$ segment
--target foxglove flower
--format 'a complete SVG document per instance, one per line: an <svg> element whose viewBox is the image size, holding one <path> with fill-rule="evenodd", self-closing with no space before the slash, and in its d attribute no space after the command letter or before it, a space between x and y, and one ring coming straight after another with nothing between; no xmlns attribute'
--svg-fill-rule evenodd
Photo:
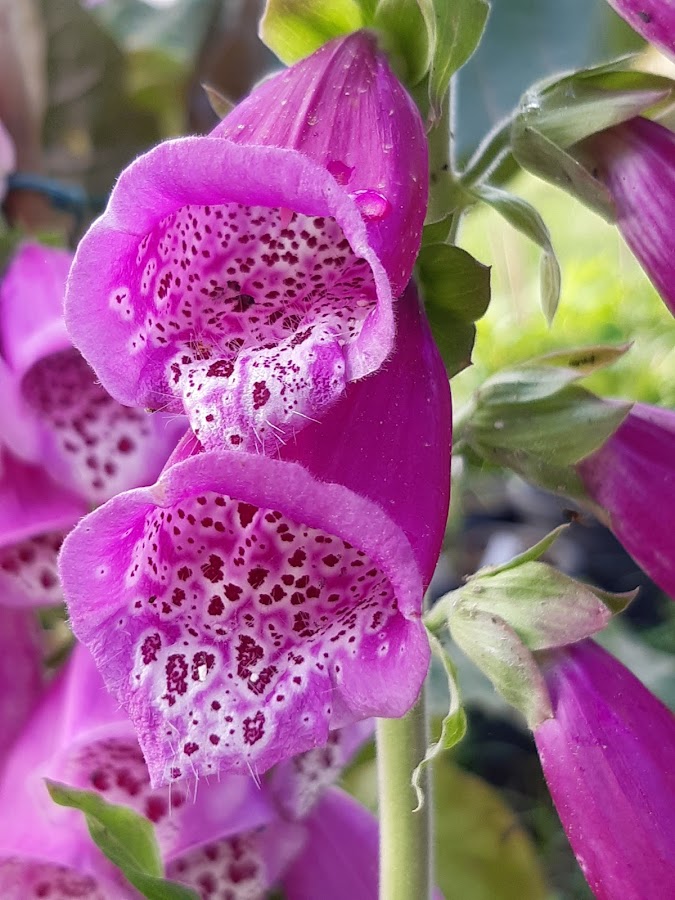
<svg viewBox="0 0 675 900"><path fill-rule="evenodd" d="M82 499L56 484L42 469L24 462L0 446L0 606L22 607L51 605L63 602L57 571L57 555L65 535L86 512L86 506Z"/></svg>
<svg viewBox="0 0 675 900"><path fill-rule="evenodd" d="M675 313L675 228L673 224L672 211L675 200L675 135L662 125L641 117L637 117L597 134L580 145L595 175L606 184L617 209L617 227L670 310Z"/></svg>
<svg viewBox="0 0 675 900"><path fill-rule="evenodd" d="M142 410L122 406L109 396L68 336L63 317L65 285L72 258L69 252L26 242L15 253L0 285L0 393L3 401L0 416L4 441L17 453L44 466L55 478L93 504L103 501L118 491L153 482L185 426L178 418L157 414L152 416Z"/></svg>
<svg viewBox="0 0 675 900"><path fill-rule="evenodd" d="M17 735L35 707L43 689L42 647L37 619L31 610L0 608L0 766Z"/></svg>
<svg viewBox="0 0 675 900"><path fill-rule="evenodd" d="M598 900L642 900L664 896L675 881L673 838L675 827L675 784L672 773L673 748L675 744L675 717L630 672L592 641L584 641L557 652L551 657L547 677L555 714L535 731L535 739L548 785L569 839L587 879Z"/></svg>
<svg viewBox="0 0 675 900"><path fill-rule="evenodd" d="M88 898L136 896L90 842L80 813L53 806L40 779L47 777L81 788L98 792L108 801L130 807L153 822L168 877L194 888L204 900L217 896L246 899L263 896L280 880L289 899L314 896L298 892L298 885L327 875L335 884L342 884L343 868L337 849L350 854L350 875L357 890L354 900L375 900L377 893L377 825L372 815L335 789L316 791L317 782L324 786L341 773L336 761L345 761L363 735L334 736L323 757L317 750L290 771L273 773L277 785L287 779L306 782L308 790L293 789L293 794L314 797L305 815L289 821L278 813L271 793L248 776L230 776L221 781L196 785L186 782L152 790L147 771L131 726L105 689L87 652L80 646L14 749L0 784L0 885L7 900L25 900L52 895L34 885L60 886L59 879L85 885L82 895ZM347 822L354 833L339 835ZM94 893L93 883L104 893Z"/></svg>
<svg viewBox="0 0 675 900"><path fill-rule="evenodd" d="M75 632L91 650L109 688L127 710L135 726L155 785L191 772L265 771L278 761L326 742L330 731L371 716L401 716L414 702L428 668L429 648L421 617L422 596L433 572L445 527L449 493L450 401L447 377L412 286L397 303L397 348L380 373L353 384L322 423L313 423L279 450L278 457L224 450L198 453L167 467L156 486L120 495L82 521L63 544L61 574Z"/></svg>
<svg viewBox="0 0 675 900"><path fill-rule="evenodd" d="M7 189L7 178L13 172L16 162L14 146L8 133L0 120L0 202L2 202Z"/></svg>
<svg viewBox="0 0 675 900"><path fill-rule="evenodd" d="M69 282L66 310L69 332L105 387L122 404L187 412L195 434L207 449L242 449L274 452L291 436L336 401L348 383L376 371L392 350L394 335L393 301L406 287L420 243L427 198L427 149L421 118L369 33L359 32L329 43L288 70L264 82L206 137L192 137L165 142L134 162L120 175L106 211L80 243Z"/></svg>
<svg viewBox="0 0 675 900"><path fill-rule="evenodd" d="M671 55L675 54L675 7L670 0L608 0L610 5L641 36L661 50Z"/></svg>
<svg viewBox="0 0 675 900"><path fill-rule="evenodd" d="M594 453L576 465L588 497L606 512L609 526L625 548L650 577L668 594L675 599L675 472L672 467L675 456L675 412L643 404L635 404L615 433Z"/></svg>

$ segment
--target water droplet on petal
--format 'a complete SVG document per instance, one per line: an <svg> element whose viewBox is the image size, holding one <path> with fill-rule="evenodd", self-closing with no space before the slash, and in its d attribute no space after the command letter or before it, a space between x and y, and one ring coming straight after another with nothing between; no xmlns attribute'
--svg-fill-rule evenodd
<svg viewBox="0 0 675 900"><path fill-rule="evenodd" d="M328 171L340 185L346 185L351 178L355 168L350 166L339 160L332 160L328 162L326 167Z"/></svg>
<svg viewBox="0 0 675 900"><path fill-rule="evenodd" d="M351 196L357 205L362 215L367 219L381 219L388 215L391 209L391 205L388 199L384 195L377 191L371 189L355 191Z"/></svg>

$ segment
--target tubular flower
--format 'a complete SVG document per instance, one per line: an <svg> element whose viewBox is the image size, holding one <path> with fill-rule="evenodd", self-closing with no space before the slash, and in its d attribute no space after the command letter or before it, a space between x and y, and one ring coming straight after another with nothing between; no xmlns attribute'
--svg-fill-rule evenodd
<svg viewBox="0 0 675 900"><path fill-rule="evenodd" d="M69 252L26 242L16 252L0 285L0 337L3 440L17 453L45 467L54 477L91 503L101 502L119 491L151 482L157 475L185 425L162 414L152 416L142 410L122 406L107 393L68 336L63 317L65 285L72 258Z"/></svg>
<svg viewBox="0 0 675 900"><path fill-rule="evenodd" d="M671 55L675 54L675 5L669 0L627 0L608 0L610 5L640 35L661 50Z"/></svg>
<svg viewBox="0 0 675 900"><path fill-rule="evenodd" d="M671 597L675 597L675 473L672 468L675 455L675 412L643 404L635 404L615 433L594 453L577 464L577 471L590 498L607 512L609 525L619 541L649 576Z"/></svg>
<svg viewBox="0 0 675 900"><path fill-rule="evenodd" d="M8 133L1 120L0 122L0 202L2 202L7 189L7 178L14 170L16 162L14 146Z"/></svg>
<svg viewBox="0 0 675 900"><path fill-rule="evenodd" d="M7 900L28 900L49 895L44 886L63 889L59 896L95 898L136 896L91 843L80 813L52 805L42 780L45 776L82 789L97 791L110 802L127 806L152 821L168 877L192 887L204 899L216 897L244 900L261 897L279 881L286 887L286 870L292 864L287 897L303 897L292 889L299 879L310 877L319 856L318 876L325 873L331 848L326 842L335 840L340 825L349 818L366 844L359 849L352 867L354 880L369 889L356 894L357 900L375 900L377 893L377 828L373 816L334 789L316 793L309 813L296 822L280 817L271 794L248 776L233 776L198 786L185 782L154 790L130 723L119 711L117 704L106 692L87 652L79 646L64 672L44 700L13 751L0 782L0 885ZM335 779L341 770L330 762L354 749L360 736L331 736L333 749L345 745L345 752L315 758L313 765L297 765L295 779L327 784L330 779L320 777L321 761ZM314 835L314 819L320 816L325 835ZM336 880L339 859L329 873ZM276 782L284 779L283 771L274 775ZM81 894L75 892L74 885L82 885ZM71 884L70 894L61 884Z"/></svg>
<svg viewBox="0 0 675 900"><path fill-rule="evenodd" d="M672 752L675 741L675 717L627 669L590 640L559 650L551 657L547 677L555 715L535 730L535 739L548 785L569 839L587 879L598 900L637 900L663 896L664 886L675 883L675 859L673 855L673 812L675 808L675 782L672 775Z"/></svg>
<svg viewBox="0 0 675 900"><path fill-rule="evenodd" d="M262 84L208 135L165 142L134 162L120 175L106 211L81 241L69 282L65 312L71 336L107 389L122 404L187 412L192 428L204 447L272 451L338 399L348 383L376 371L392 350L394 335L393 299L406 287L420 243L427 198L427 152L423 125L416 108L390 70L372 35L361 31L327 44L307 59Z"/></svg>
<svg viewBox="0 0 675 900"><path fill-rule="evenodd" d="M264 771L278 761L326 742L329 731L371 716L401 716L414 702L428 667L429 649L421 617L422 596L434 569L446 521L449 491L450 401L447 377L412 286L399 302L396 352L378 374L353 384L322 423L313 423L279 450L278 458L226 450L196 453L167 467L156 486L120 495L82 521L63 545L61 573L75 632L91 650L108 685L134 721L154 784L181 777L187 772Z"/></svg>
<svg viewBox="0 0 675 900"><path fill-rule="evenodd" d="M43 689L42 656L39 627L35 615L29 610L0 608L0 704L0 766L17 735L32 712Z"/></svg>
<svg viewBox="0 0 675 900"><path fill-rule="evenodd" d="M675 202L675 134L660 124L641 117L637 117L597 134L580 145L594 168L596 176L605 183L615 203L619 230L671 312L675 313L675 270L673 251L675 244L675 233L672 217L672 209Z"/></svg>

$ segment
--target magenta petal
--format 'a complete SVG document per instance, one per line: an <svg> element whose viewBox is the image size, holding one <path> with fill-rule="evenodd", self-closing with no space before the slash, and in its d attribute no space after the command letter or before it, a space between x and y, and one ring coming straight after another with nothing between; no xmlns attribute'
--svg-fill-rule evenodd
<svg viewBox="0 0 675 900"><path fill-rule="evenodd" d="M675 456L675 411L636 403L618 429L601 448L576 466L589 497L608 512L610 527L624 547L644 570L666 593L675 599L675 472L672 467Z"/></svg>
<svg viewBox="0 0 675 900"><path fill-rule="evenodd" d="M110 900L113 896L118 900L135 900L138 896L132 889L116 883L113 894L97 879L74 868L44 861L40 859L28 857L0 858L0 895L5 900L42 900L47 897L56 900Z"/></svg>
<svg viewBox="0 0 675 900"><path fill-rule="evenodd" d="M426 204L426 146L419 116L368 36L358 35L338 43L263 85L249 98L209 136L166 142L133 163L119 178L106 212L81 241L70 277L66 306L68 326L75 342L113 397L130 405L187 412L196 435L209 450L223 446L272 451L331 405L349 382L375 371L390 353L394 337L392 298L405 288L419 245ZM333 106L323 103L318 129L306 109L307 65L311 67L317 102L325 89L351 99Z"/></svg>
<svg viewBox="0 0 675 900"><path fill-rule="evenodd" d="M40 640L40 631L36 617L31 611L0 608L0 766L20 730L33 711L43 690L42 650Z"/></svg>
<svg viewBox="0 0 675 900"><path fill-rule="evenodd" d="M287 900L306 900L320 897L324 900L377 900L379 875L379 845L377 821L373 815L347 794L333 788L326 792L306 822L308 838L302 852L284 874L282 882Z"/></svg>
<svg viewBox="0 0 675 900"><path fill-rule="evenodd" d="M265 80L215 128L213 134L244 145L261 145L294 148L324 166L356 201L365 220L369 238L391 280L394 297L402 293L410 277L419 246L426 209L428 183L426 137L418 110L390 69L385 54L378 49L375 36L363 30L325 44L317 52L274 77Z"/></svg>
<svg viewBox="0 0 675 900"><path fill-rule="evenodd" d="M63 350L71 346L63 317L63 305L66 280L73 257L71 252L26 241L14 253L0 283L0 344L4 358L19 379L39 360L46 356Z"/></svg>
<svg viewBox="0 0 675 900"><path fill-rule="evenodd" d="M675 884L675 856L672 849L675 826L675 784L672 765L675 742L675 717L627 669L590 640L569 647L553 657L547 675L555 716L536 729L535 737L546 779L569 839L597 900L638 900L663 896L664 886Z"/></svg>
<svg viewBox="0 0 675 900"><path fill-rule="evenodd" d="M644 38L658 48L672 55L675 53L675 7L670 0L608 0L609 3L621 17L625 19L634 30Z"/></svg>
<svg viewBox="0 0 675 900"><path fill-rule="evenodd" d="M624 238L670 310L675 313L675 265L673 252L675 237L672 210L675 203L675 134L660 124L641 117L637 117L594 136L583 145L589 152L599 178L605 182L615 203L618 215L617 224Z"/></svg>

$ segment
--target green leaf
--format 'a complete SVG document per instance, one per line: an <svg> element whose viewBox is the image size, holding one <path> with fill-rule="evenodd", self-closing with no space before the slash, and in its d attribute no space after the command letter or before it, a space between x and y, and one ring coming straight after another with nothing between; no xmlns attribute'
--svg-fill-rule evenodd
<svg viewBox="0 0 675 900"><path fill-rule="evenodd" d="M152 824L146 819L127 807L108 803L96 792L83 791L46 779L48 790L53 800L59 805L77 809L84 813L91 837L108 859L121 870L127 879L149 900L199 900L194 892L180 885L164 880L161 859Z"/></svg>
<svg viewBox="0 0 675 900"><path fill-rule="evenodd" d="M448 625L453 639L463 651L490 680L495 688L507 702L522 713L531 729L535 728L553 715L550 698L544 679L531 652L517 633L503 618L476 608L468 608L455 604L450 611Z"/></svg>
<svg viewBox="0 0 675 900"><path fill-rule="evenodd" d="M225 118L234 107L234 103L226 97L214 87L203 83L202 87L207 96L210 105L216 115L221 119Z"/></svg>
<svg viewBox="0 0 675 900"><path fill-rule="evenodd" d="M490 270L465 251L457 247L441 243L424 245L417 260L418 278L430 324L450 377L470 364L472 350L476 331L473 323L483 315L487 309L490 297Z"/></svg>
<svg viewBox="0 0 675 900"><path fill-rule="evenodd" d="M307 56L332 39L358 30L365 24L363 7L357 0L267 0L259 30L262 41L286 64L291 64Z"/></svg>
<svg viewBox="0 0 675 900"><path fill-rule="evenodd" d="M631 348L632 343L626 343L619 345L613 345L603 344L555 351L536 358L523 364L524 367L535 366L548 366L573 370L583 377L615 363Z"/></svg>
<svg viewBox="0 0 675 900"><path fill-rule="evenodd" d="M432 632L427 632L432 651L437 658L441 660L446 674L450 698L449 709L442 721L440 739L429 746L425 756L415 769L412 776L412 783L417 795L418 809L422 807L424 800L420 784L423 769L444 751L451 748L464 737L467 727L466 715L462 705L457 684L457 672L453 662L438 639Z"/></svg>
<svg viewBox="0 0 675 900"><path fill-rule="evenodd" d="M526 563L536 561L548 551L561 534L569 528L569 523L565 523L552 530L534 545L505 563L497 566L487 567L479 570L472 578L479 577L490 577L505 572L509 571Z"/></svg>
<svg viewBox="0 0 675 900"><path fill-rule="evenodd" d="M434 762L433 775L435 807L435 845L436 885L448 900L545 900L550 896L532 840L512 811L506 806L500 793L481 779L459 768L447 753Z"/></svg>
<svg viewBox="0 0 675 900"><path fill-rule="evenodd" d="M379 0L374 15L374 25L383 37L393 65L402 81L412 88L421 81L428 70L432 51L429 42L429 36L419 8L413 0Z"/></svg>
<svg viewBox="0 0 675 900"><path fill-rule="evenodd" d="M490 9L488 0L417 0L425 22L430 52L429 67L429 96L432 119L438 119L442 102L448 90L452 75L463 66L476 50L484 31Z"/></svg>
<svg viewBox="0 0 675 900"><path fill-rule="evenodd" d="M544 251L541 272L541 284L542 304L546 317L550 324L556 311L560 294L560 272L548 229L538 211L524 199L487 184L472 186L472 193L493 208L515 228L529 238Z"/></svg>

